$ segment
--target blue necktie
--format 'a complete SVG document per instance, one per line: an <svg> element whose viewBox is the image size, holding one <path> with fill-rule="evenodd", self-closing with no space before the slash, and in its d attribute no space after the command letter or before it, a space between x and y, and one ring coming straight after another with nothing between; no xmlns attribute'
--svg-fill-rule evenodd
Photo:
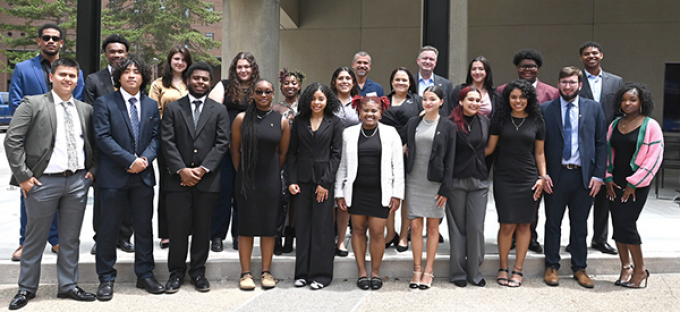
<svg viewBox="0 0 680 312"><path fill-rule="evenodd" d="M135 142L135 153L137 153L138 149L138 145L139 125L139 121L138 112L136 106L137 99L133 97L132 96L129 100L130 106L130 121L132 126Z"/></svg>
<svg viewBox="0 0 680 312"><path fill-rule="evenodd" d="M568 160L571 158L572 136L572 127L570 117L570 112L574 104L568 103L564 119L563 130L564 145L563 150L563 154L562 156L564 160Z"/></svg>

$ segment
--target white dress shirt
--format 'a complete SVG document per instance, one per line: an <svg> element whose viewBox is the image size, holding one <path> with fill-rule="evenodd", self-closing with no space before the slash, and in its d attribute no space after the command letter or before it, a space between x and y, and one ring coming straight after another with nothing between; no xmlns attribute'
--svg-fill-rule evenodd
<svg viewBox="0 0 680 312"><path fill-rule="evenodd" d="M51 91L54 101L57 125L56 126L55 141L54 148L47 166L43 173L47 174L60 173L64 172L68 170L67 132L65 126L64 114L64 109L61 103L63 102L59 96L55 91ZM77 160L77 170L85 169L85 157L83 133L79 115L75 105L72 95L67 101L67 108L72 117L74 129L74 134L76 142Z"/></svg>
<svg viewBox="0 0 680 312"><path fill-rule="evenodd" d="M587 71L585 71L588 82L593 95L593 99L598 102L600 102L601 98L602 89L603 85L602 71L601 68L599 72L596 76L591 74Z"/></svg>

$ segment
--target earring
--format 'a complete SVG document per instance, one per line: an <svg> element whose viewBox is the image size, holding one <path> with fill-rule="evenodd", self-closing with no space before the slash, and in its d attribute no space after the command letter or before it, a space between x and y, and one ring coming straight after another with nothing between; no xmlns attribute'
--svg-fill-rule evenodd
<svg viewBox="0 0 680 312"><path fill-rule="evenodd" d="M621 115L625 115L625 114L622 110L620 106L618 111Z"/></svg>

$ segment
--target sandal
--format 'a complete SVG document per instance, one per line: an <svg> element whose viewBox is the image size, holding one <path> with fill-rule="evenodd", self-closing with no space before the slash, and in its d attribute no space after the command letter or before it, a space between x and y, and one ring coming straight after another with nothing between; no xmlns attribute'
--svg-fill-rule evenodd
<svg viewBox="0 0 680 312"><path fill-rule="evenodd" d="M631 263L631 265L625 266L622 267L620 277L614 283L615 286L620 286L624 283L627 283L632 275L634 271L634 267ZM624 271L629 273L627 277L627 278L624 279Z"/></svg>
<svg viewBox="0 0 680 312"><path fill-rule="evenodd" d="M430 282L426 284L421 282L419 286L420 289L423 290L429 289L431 287L434 280L434 276L433 273L429 273L425 272L422 274L431 278Z"/></svg>
<svg viewBox="0 0 680 312"><path fill-rule="evenodd" d="M256 287L253 279L253 275L249 272L245 272L243 273L242 273L240 278L239 281L239 288L242 290L252 290Z"/></svg>
<svg viewBox="0 0 680 312"><path fill-rule="evenodd" d="M514 279L511 278L508 282L508 287L520 287L522 284L522 282L518 280ZM512 273L512 277L517 276L521 277L523 280L523 274L521 269L513 269Z"/></svg>
<svg viewBox="0 0 680 312"><path fill-rule="evenodd" d="M497 279L497 283L502 286L508 286L509 282L509 279L506 277L498 277ZM505 272L506 276L509 272L509 270L507 269L500 268L498 271L500 275L501 272Z"/></svg>
<svg viewBox="0 0 680 312"><path fill-rule="evenodd" d="M415 275L419 275L420 278L419 278L417 282L412 279L409 284L409 288L414 289L415 289L419 288L420 284L420 279L422 279L423 272L421 271L415 271L414 269L413 274Z"/></svg>

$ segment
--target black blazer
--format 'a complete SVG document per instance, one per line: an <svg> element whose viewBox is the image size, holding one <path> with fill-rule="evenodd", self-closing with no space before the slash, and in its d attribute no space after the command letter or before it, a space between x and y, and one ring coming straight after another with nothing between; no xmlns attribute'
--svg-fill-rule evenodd
<svg viewBox="0 0 680 312"><path fill-rule="evenodd" d="M213 100L206 98L198 123L198 127L194 127L193 114L188 96L184 96L178 100L170 103L166 106L161 123L161 146L166 166L163 170L167 170L168 174L164 176L166 190L174 192L189 191L189 187L180 186L181 181L178 171L184 168L193 168L201 166L209 170L195 186L200 192L220 192L220 163L228 148L230 133L230 122L226 108L221 104Z"/></svg>
<svg viewBox="0 0 680 312"><path fill-rule="evenodd" d="M430 157L428 164L427 178L430 181L443 183L438 192L439 196L449 197L453 174L456 149L456 135L455 124L448 119L442 116L440 118L436 129ZM407 125L408 140L407 145L409 155L415 155L416 151L416 147L415 136L416 128L424 116L418 116L410 119ZM407 175L413 169L415 157L407 157Z"/></svg>
<svg viewBox="0 0 680 312"><path fill-rule="evenodd" d="M494 88L494 90L487 90L492 106L492 114L488 118L493 117L493 115L500 111L501 107L501 98ZM451 94L451 107L450 111L452 112L459 104L460 99L458 95L461 90L468 85L463 83L464 84L457 85L453 90ZM450 116L445 116L448 117Z"/></svg>
<svg viewBox="0 0 680 312"><path fill-rule="evenodd" d="M287 167L289 178L289 184L308 183L315 183L331 191L341 159L342 145L342 135L344 128L343 121L338 117L334 115L332 116L325 116L316 132L312 132L309 118L296 118L292 126L290 143L287 156Z"/></svg>
<svg viewBox="0 0 680 312"><path fill-rule="evenodd" d="M602 88L600 102L604 113L605 125L608 126L615 118L621 115L615 107L613 101L615 101L614 97L619 88L623 85L623 81L621 77L604 71L602 69ZM578 96L593 100L594 97L584 70L584 77L581 89Z"/></svg>
<svg viewBox="0 0 680 312"><path fill-rule="evenodd" d="M457 139L455 163L455 172L456 178L480 177L485 176L488 178L488 170L484 154L485 143L479 151L469 140L469 135L461 131L457 131ZM476 123L477 121L482 131L483 142L487 142L489 135L490 119L484 115L478 114Z"/></svg>
<svg viewBox="0 0 680 312"><path fill-rule="evenodd" d="M112 83L111 76L107 67L95 73L88 75L85 80L85 90L83 94L83 101L87 103L92 105L97 98L104 95L111 93L115 91L114 87Z"/></svg>

